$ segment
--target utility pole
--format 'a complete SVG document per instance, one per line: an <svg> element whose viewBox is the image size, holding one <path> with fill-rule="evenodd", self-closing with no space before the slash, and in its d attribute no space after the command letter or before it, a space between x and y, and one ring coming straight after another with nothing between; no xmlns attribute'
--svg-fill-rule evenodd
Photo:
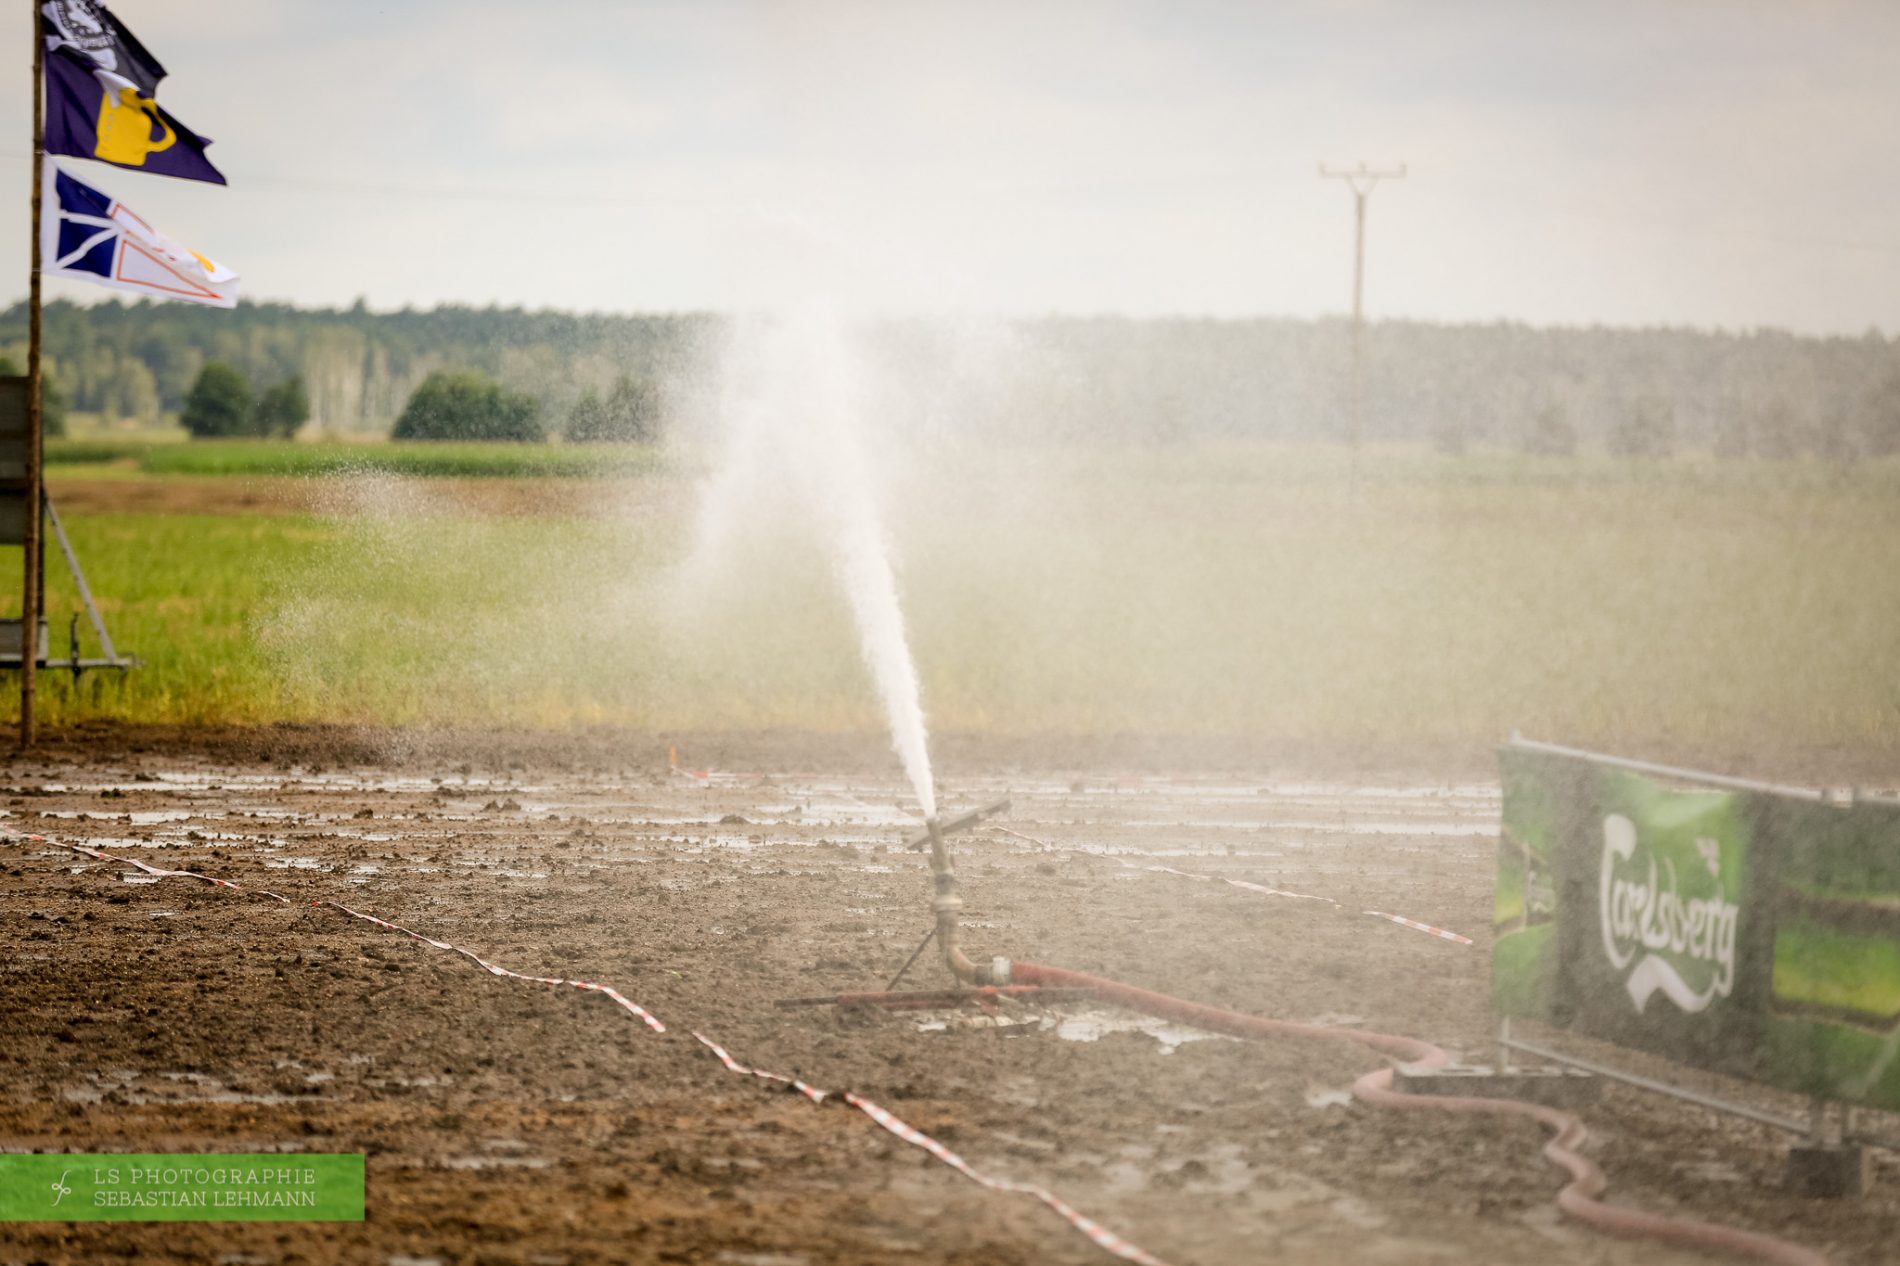
<svg viewBox="0 0 1900 1266"><path fill-rule="evenodd" d="M1355 236L1353 286L1353 311L1351 341L1351 395L1349 434L1353 483L1356 488L1358 456L1364 425L1365 393L1362 368L1363 320L1363 278L1366 211L1368 196L1380 180L1404 179L1407 167L1402 162L1394 169L1372 169L1362 160L1354 169L1335 170L1322 163L1319 168L1320 177L1346 181L1354 196L1355 214Z"/></svg>
<svg viewBox="0 0 1900 1266"><path fill-rule="evenodd" d="M23 553L23 592L21 634L20 747L29 749L36 740L35 688L43 589L41 523L42 484L43 386L42 361L41 242L45 112L44 76L45 41L41 29L40 0L33 0L31 7L33 53L30 224L29 329Z"/></svg>

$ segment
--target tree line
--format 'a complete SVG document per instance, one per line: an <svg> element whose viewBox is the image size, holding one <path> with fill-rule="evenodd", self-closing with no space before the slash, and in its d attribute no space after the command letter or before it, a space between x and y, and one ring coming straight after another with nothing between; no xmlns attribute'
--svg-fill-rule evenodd
<svg viewBox="0 0 1900 1266"><path fill-rule="evenodd" d="M1633 329L1383 321L1368 326L1360 378L1353 378L1350 323L1342 319L1047 318L994 323L972 357L968 331L926 321L887 321L873 330L867 355L886 387L874 401L893 426L957 426L993 436L1162 443L1197 438L1339 439L1358 430L1369 440L1427 441L1450 453L1479 445L1557 454L1588 449L1651 456L1691 447L1730 456L1855 458L1900 452L1900 346L1876 330L1857 337L1809 337L1773 330ZM710 314L604 315L457 306L372 313L362 302L338 310L249 303L231 312L152 303L48 304L45 314L49 380L70 410L145 423L204 414L187 406L204 393L222 401L206 434L254 433L307 423L328 435L649 438L665 418L704 403L703 379L729 321ZM0 355L24 359L25 305L0 313Z"/></svg>
<svg viewBox="0 0 1900 1266"><path fill-rule="evenodd" d="M149 427L183 415L207 365L220 364L237 373L257 396L293 379L300 381L310 423L328 435L388 435L430 376L479 376L535 402L540 434L565 431L590 391L602 407L620 393L604 422L594 406L580 409L581 432L624 430L630 393L649 397L714 321L685 315L617 317L452 307L373 314L361 302L343 309L305 309L282 304L250 304L228 311L152 302L79 304L59 300L44 307L46 381L71 410ZM25 363L26 307L20 302L0 313L0 355ZM236 396L229 375L214 369L218 392ZM439 379L431 395L453 387ZM226 407L219 425L235 425ZM247 421L234 433L253 433Z"/></svg>

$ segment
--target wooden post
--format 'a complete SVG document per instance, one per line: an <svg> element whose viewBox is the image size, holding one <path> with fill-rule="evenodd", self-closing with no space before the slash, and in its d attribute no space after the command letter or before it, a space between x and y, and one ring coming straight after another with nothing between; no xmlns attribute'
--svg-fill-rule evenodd
<svg viewBox="0 0 1900 1266"><path fill-rule="evenodd" d="M42 532L41 527L43 410L41 264L42 180L44 161L44 72L45 42L41 29L40 0L31 0L33 57L32 94L31 234L29 290L29 340L27 374L27 404L25 521L23 539L23 588L21 646L20 746L30 748L36 740L35 694L41 597Z"/></svg>
<svg viewBox="0 0 1900 1266"><path fill-rule="evenodd" d="M1395 169L1372 169L1362 160L1354 170L1334 171L1322 163L1318 171L1322 177L1346 180L1355 198L1355 228L1350 398L1348 402L1349 486L1357 494L1359 453L1363 437L1366 397L1363 369L1363 275L1366 211L1369 194L1380 180L1405 178L1406 166L1402 163Z"/></svg>

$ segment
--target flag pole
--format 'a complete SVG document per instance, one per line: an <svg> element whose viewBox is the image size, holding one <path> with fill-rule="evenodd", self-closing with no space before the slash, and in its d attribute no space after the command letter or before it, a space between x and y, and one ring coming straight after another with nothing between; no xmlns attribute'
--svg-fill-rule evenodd
<svg viewBox="0 0 1900 1266"><path fill-rule="evenodd" d="M35 696L40 617L42 464L42 355L41 234L45 112L44 95L45 42L40 27L40 0L31 0L33 54L32 103L31 229L29 291L29 324L23 552L23 589L21 639L20 747L29 749L36 740Z"/></svg>

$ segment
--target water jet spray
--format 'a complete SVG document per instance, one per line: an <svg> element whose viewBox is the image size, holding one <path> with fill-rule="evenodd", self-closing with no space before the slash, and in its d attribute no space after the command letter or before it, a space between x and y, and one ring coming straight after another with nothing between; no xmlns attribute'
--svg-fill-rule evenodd
<svg viewBox="0 0 1900 1266"><path fill-rule="evenodd" d="M803 501L829 555L857 628L861 653L882 703L893 746L915 791L926 831L909 846L929 849L933 924L912 962L934 941L961 994L1020 997L1029 986L1081 991L1151 1015L1245 1038L1297 1037L1355 1042L1396 1060L1432 1069L1450 1062L1445 1051L1419 1040L1356 1029L1293 1023L1225 1011L1099 977L999 956L981 965L960 947L961 897L947 837L1006 805L945 821L939 817L917 671L909 649L894 571L878 510L874 464L859 432L867 409L866 375L844 321L823 305L809 305L783 319L750 325L736 342L732 379L737 385L728 413L736 434L702 505L702 546L716 549L730 517L757 503L763 477L785 481ZM1354 1091L1365 1102L1394 1107L1530 1115L1555 1132L1545 1154L1572 1176L1558 1200L1565 1213L1603 1229L1692 1246L1733 1249L1794 1266L1813 1266L1822 1259L1785 1241L1603 1204L1603 1174L1575 1149L1583 1136L1581 1123L1570 1115L1527 1103L1402 1094L1391 1090L1392 1071L1386 1067L1361 1078ZM915 1001L887 996L858 996L871 1003ZM1138 1250L1117 1251L1129 1260L1154 1261ZM892 990L912 964L907 963L887 988Z"/></svg>

